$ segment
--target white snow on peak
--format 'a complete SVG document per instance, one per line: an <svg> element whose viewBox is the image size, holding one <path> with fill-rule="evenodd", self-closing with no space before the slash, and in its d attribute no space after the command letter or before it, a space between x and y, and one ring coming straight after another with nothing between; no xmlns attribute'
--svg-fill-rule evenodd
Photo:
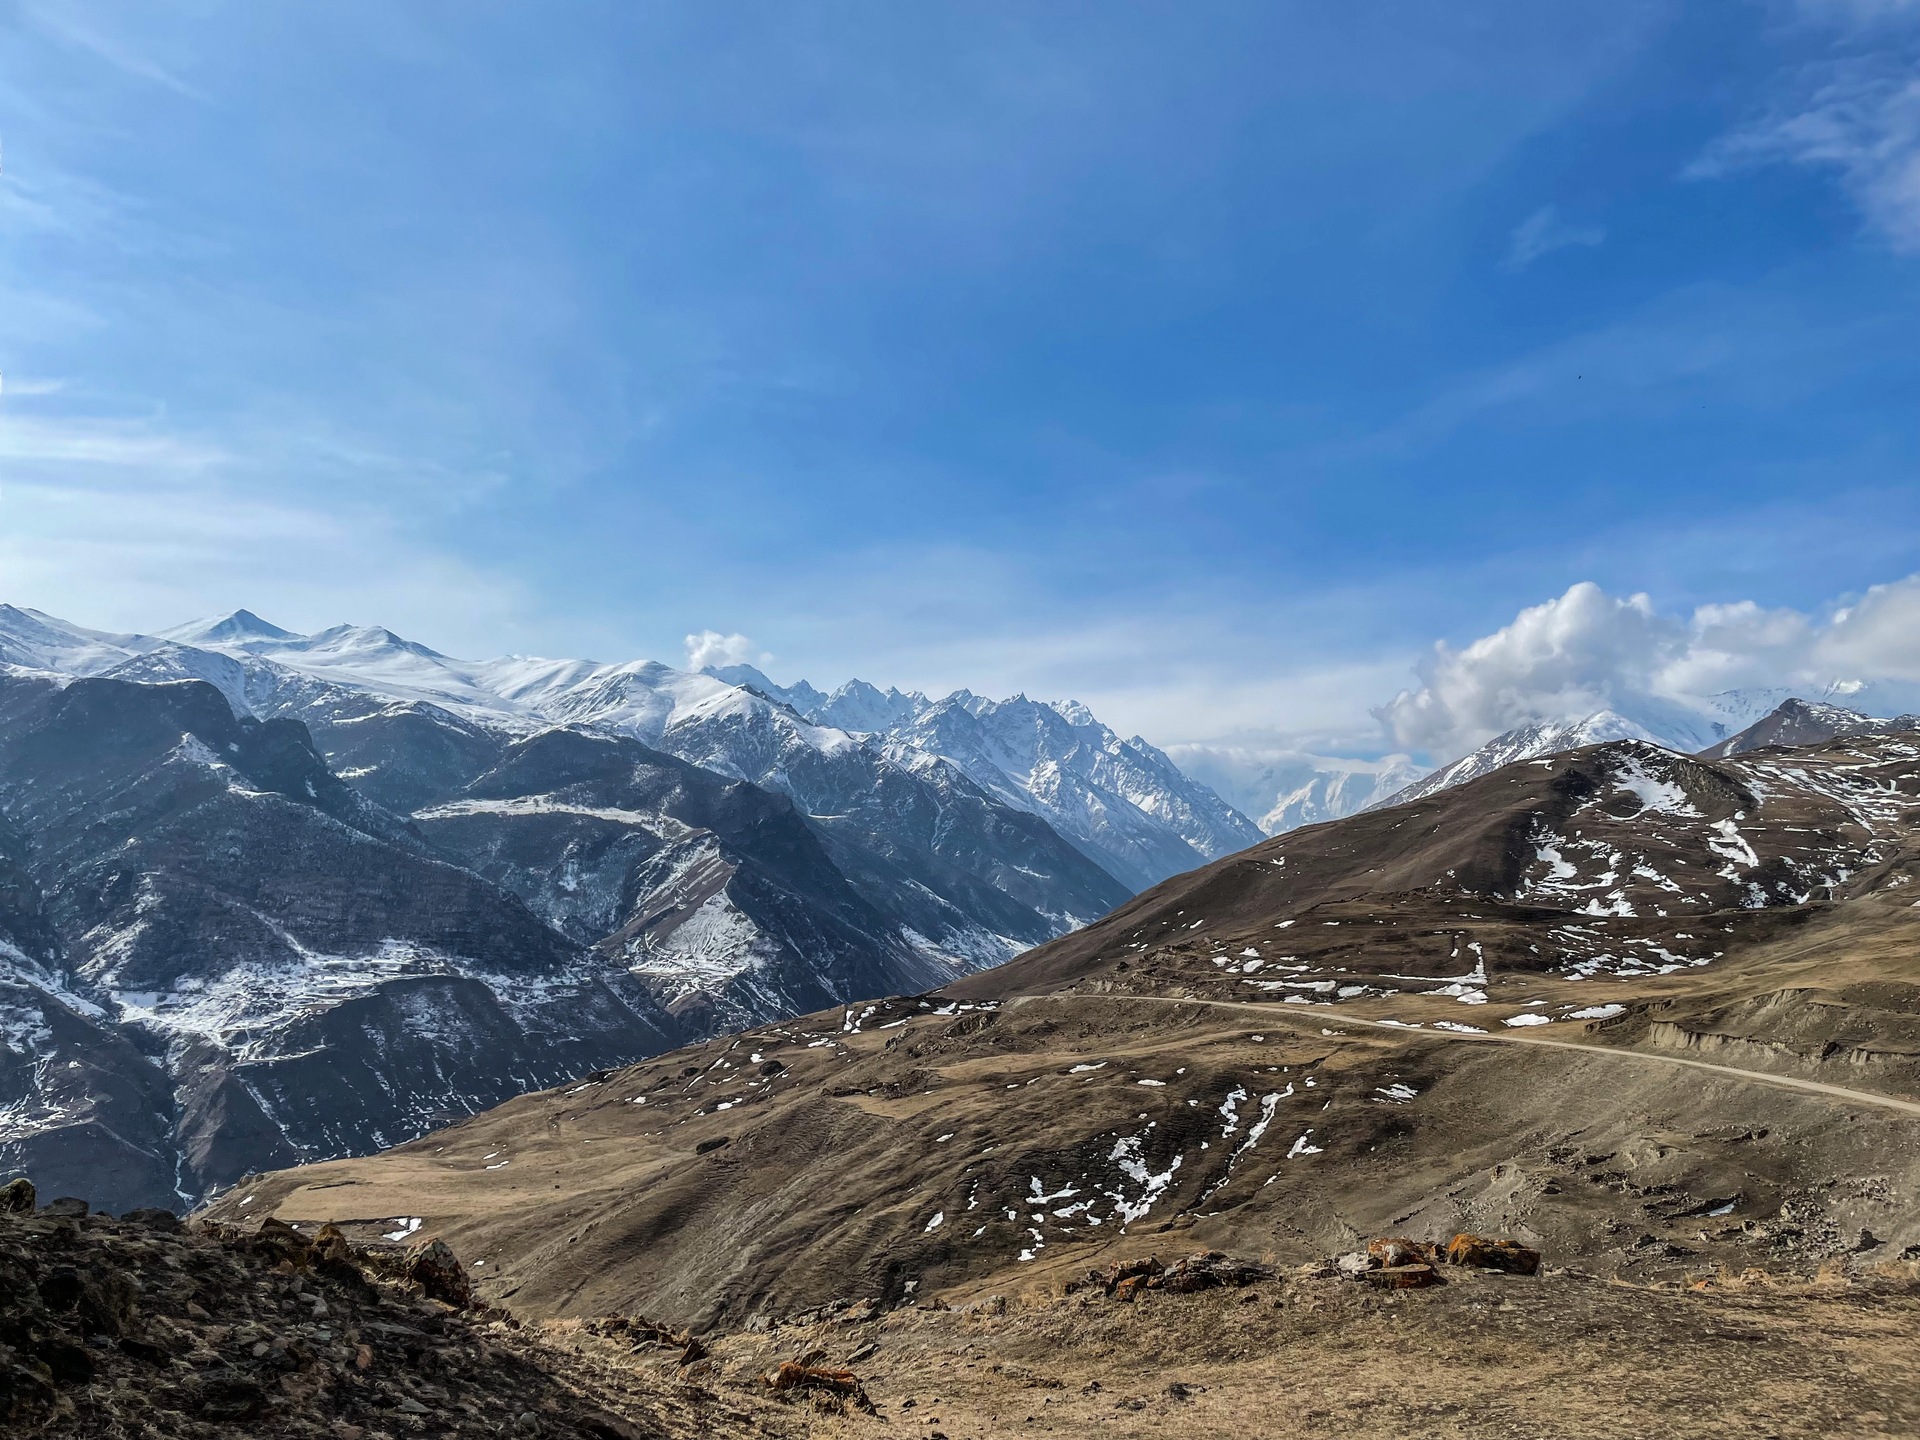
<svg viewBox="0 0 1920 1440"><path fill-rule="evenodd" d="M0 604L0 664L70 676L88 676L102 673L132 657L151 650L161 643L156 637L136 634L121 634L91 630L32 609Z"/></svg>
<svg viewBox="0 0 1920 1440"><path fill-rule="evenodd" d="M1639 721L1612 710L1603 710L1574 721L1546 720L1527 723L1494 738L1481 748L1393 794L1381 798L1367 808L1406 802L1462 784L1517 762L1609 742L1634 739L1679 752L1690 752L1706 747L1720 737L1714 725L1703 721L1692 727L1677 723L1660 734Z"/></svg>
<svg viewBox="0 0 1920 1440"><path fill-rule="evenodd" d="M190 622L157 633L158 638L183 645L226 644L242 645L255 641L273 642L297 639L295 634L270 623L246 609L239 609L228 615Z"/></svg>
<svg viewBox="0 0 1920 1440"><path fill-rule="evenodd" d="M1244 813L1253 817L1268 836L1345 817L1407 787L1427 773L1426 768L1402 753L1372 759L1333 757L1274 746L1189 744L1170 747L1168 753L1183 771L1211 787Z"/></svg>

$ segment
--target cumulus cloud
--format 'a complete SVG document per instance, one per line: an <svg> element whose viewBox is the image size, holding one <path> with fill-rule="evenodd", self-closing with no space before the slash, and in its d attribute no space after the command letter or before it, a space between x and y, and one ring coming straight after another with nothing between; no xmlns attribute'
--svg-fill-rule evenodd
<svg viewBox="0 0 1920 1440"><path fill-rule="evenodd" d="M1606 234L1603 228L1569 223L1561 218L1556 206L1546 205L1535 211L1519 224L1513 232L1504 267L1511 269L1524 268L1548 253L1568 247L1595 247L1605 242Z"/></svg>
<svg viewBox="0 0 1920 1440"><path fill-rule="evenodd" d="M1920 683L1920 574L1872 588L1857 602L1836 612L1829 630L1819 637L1818 657L1826 666L1867 677Z"/></svg>
<svg viewBox="0 0 1920 1440"><path fill-rule="evenodd" d="M1581 582L1554 600L1523 610L1510 624L1457 650L1440 641L1433 656L1420 667L1421 686L1404 691L1374 713L1398 745L1443 756L1462 753L1513 727L1541 717L1583 716L1612 706L1619 692L1646 693L1654 675L1684 643L1685 627L1657 614L1648 596L1611 597L1591 582Z"/></svg>
<svg viewBox="0 0 1920 1440"><path fill-rule="evenodd" d="M1419 669L1419 682L1373 712L1394 745L1446 760L1467 752L1506 730L1535 720L1576 719L1610 709L1652 725L1709 722L1719 713L1713 698L1734 690L1787 691L1809 697L1863 695L1862 686L1879 686L1895 706L1912 693L1898 688L1920 681L1920 579L1919 575L1872 588L1854 602L1817 613L1765 608L1749 601L1701 606L1686 617L1661 614L1647 595L1612 596L1591 582L1576 583L1564 595L1521 611L1512 622L1460 649L1441 643Z"/></svg>
<svg viewBox="0 0 1920 1440"><path fill-rule="evenodd" d="M727 634L709 629L684 636L689 669L696 671L711 667L748 663L756 658L755 647L749 638L741 634ZM762 655L758 659L763 661L769 657Z"/></svg>

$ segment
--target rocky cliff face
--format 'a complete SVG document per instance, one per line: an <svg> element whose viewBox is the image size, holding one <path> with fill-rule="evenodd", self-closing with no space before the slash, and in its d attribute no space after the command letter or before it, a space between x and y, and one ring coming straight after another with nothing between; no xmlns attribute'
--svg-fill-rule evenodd
<svg viewBox="0 0 1920 1440"><path fill-rule="evenodd" d="M790 795L725 776L606 729L491 726L422 700L393 701L268 668L163 644L117 667L149 678L0 676L0 1163L112 1205L183 1203L252 1170L380 1149L519 1093L667 1049L677 1042L865 996L925 990L1102 912L1126 892L1036 817L995 802L946 763L845 745L769 752L823 813L805 814ZM314 723L235 712L233 701L307 713ZM709 726L761 724L752 708L702 717ZM191 661L214 679L155 681Z"/></svg>
<svg viewBox="0 0 1920 1440"><path fill-rule="evenodd" d="M180 1202L276 1156L286 1161L374 1149L528 1088L665 1047L677 1032L647 987L605 967L512 894L437 853L415 827L370 803L331 772L297 721L239 719L207 684L140 685L99 678L56 684L0 680L9 722L0 744L4 919L8 1060L0 1149L6 1164L119 1204Z"/></svg>

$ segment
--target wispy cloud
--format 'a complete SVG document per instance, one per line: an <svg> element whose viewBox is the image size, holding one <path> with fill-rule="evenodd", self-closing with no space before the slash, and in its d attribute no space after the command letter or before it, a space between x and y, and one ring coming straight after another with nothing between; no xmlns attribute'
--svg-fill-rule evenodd
<svg viewBox="0 0 1920 1440"><path fill-rule="evenodd" d="M0 397L37 397L58 394L66 388L66 383L63 379L35 377L0 377Z"/></svg>
<svg viewBox="0 0 1920 1440"><path fill-rule="evenodd" d="M39 4L28 5L24 13L43 32L75 48L86 52L127 74L163 87L187 98L205 100L204 94L154 59L85 17L76 5L64 3L57 7Z"/></svg>
<svg viewBox="0 0 1920 1440"><path fill-rule="evenodd" d="M212 445L156 429L144 423L120 420L48 419L0 416L0 460L129 467L162 472L202 471L227 459L225 452Z"/></svg>
<svg viewBox="0 0 1920 1440"><path fill-rule="evenodd" d="M1556 206L1549 204L1536 210L1518 225L1512 234L1504 268L1523 269L1551 252L1570 247L1596 247L1604 243L1607 233L1599 226L1575 224L1562 219Z"/></svg>
<svg viewBox="0 0 1920 1440"><path fill-rule="evenodd" d="M1920 79L1908 73L1888 74L1872 61L1834 67L1801 106L1781 112L1721 140L1686 172L1691 178L1714 178L1755 166L1783 162L1834 168L1871 226L1899 250L1920 253Z"/></svg>
<svg viewBox="0 0 1920 1440"><path fill-rule="evenodd" d="M262 487L258 477L272 469L271 457L240 453L146 420L11 416L0 418L0 597L117 629L155 629L180 617L250 606L309 629L347 619L380 620L473 653L510 647L521 638L530 601L522 584L450 553L375 502L345 494L308 499L290 487Z"/></svg>
<svg viewBox="0 0 1920 1440"><path fill-rule="evenodd" d="M1771 164L1807 165L1836 172L1870 227L1898 251L1920 252L1920 73L1920 0L1801 0L1801 14L1816 24L1835 31L1840 57L1801 67L1783 77L1780 98L1762 115L1717 141L1683 173L1690 179L1713 179Z"/></svg>

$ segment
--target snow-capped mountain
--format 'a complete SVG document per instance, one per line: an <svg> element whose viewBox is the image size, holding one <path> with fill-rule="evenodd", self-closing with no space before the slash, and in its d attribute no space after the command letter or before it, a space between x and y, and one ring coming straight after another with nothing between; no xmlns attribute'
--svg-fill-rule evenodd
<svg viewBox="0 0 1920 1440"><path fill-rule="evenodd" d="M1184 772L1209 785L1247 815L1257 816L1260 829L1269 836L1350 815L1416 781L1426 770L1406 755L1391 755L1375 760L1329 757L1275 747L1190 744L1172 747L1168 753Z"/></svg>
<svg viewBox="0 0 1920 1440"><path fill-rule="evenodd" d="M262 1166L377 1149L519 1092L720 1030L869 995L924 990L1003 954L1001 941L956 958L926 937L1053 930L1031 904L1060 898L1097 910L1125 891L1033 816L997 805L944 765L931 781L884 772L874 807L898 817L892 851L882 854L854 820L838 827L800 813L788 796L723 776L603 730L545 726L519 737L424 703L318 691L338 758L330 765L298 721L240 716L213 686L14 671L0 675L0 1163L125 1205L187 1201ZM944 857L947 844L971 845L1016 883L1001 888Z"/></svg>
<svg viewBox="0 0 1920 1440"><path fill-rule="evenodd" d="M1368 805L1368 809L1403 803L1460 785L1513 763L1602 743L1626 740L1646 741L1679 752L1703 748L1696 733L1688 732L1678 738L1656 733L1644 724L1610 710L1603 710L1574 721L1538 720L1510 730L1463 757Z"/></svg>
<svg viewBox="0 0 1920 1440"><path fill-rule="evenodd" d="M772 683L749 687L651 662L612 663L513 656L479 663L452 658L378 627L339 626L310 636L294 635L244 612L167 632L172 637L133 647L105 674L139 680L205 678L245 714L297 716L309 725L323 753L345 765L351 782L393 804L404 797L383 787L386 773L417 765L419 756L407 748L371 756L361 738L369 718L394 704L432 707L453 721L511 739L563 724L628 737L718 775L786 794L817 829L867 901L896 922L907 944L936 964L962 970L997 961L1098 915L1125 899L1129 889L1048 825L1030 823L1031 809L987 792L950 761L808 720L790 701L810 698L800 686L786 699L768 695ZM418 739L428 732L417 714L412 731Z"/></svg>
<svg viewBox="0 0 1920 1440"><path fill-rule="evenodd" d="M1777 746L1803 746L1819 744L1838 738L1883 734L1920 729L1920 715L1909 714L1879 719L1836 705L1790 698L1749 727L1702 752L1704 758L1717 759Z"/></svg>
<svg viewBox="0 0 1920 1440"><path fill-rule="evenodd" d="M1729 741L1790 707L1811 705L1814 710L1834 709L1839 717L1857 713L1831 705L1830 696L1860 696L1875 707L1875 715L1894 716L1908 695L1906 687L1892 684L1836 681L1818 687L1821 699L1811 702L1795 699L1787 687L1752 688L1720 692L1692 705L1670 700L1644 700L1626 709L1604 709L1581 717L1541 719L1513 728L1466 755L1401 789L1371 802L1366 809L1405 802L1475 779L1511 763L1617 740L1642 740L1684 754L1726 754ZM1868 733L1842 726L1831 734Z"/></svg>
<svg viewBox="0 0 1920 1440"><path fill-rule="evenodd" d="M96 631L77 626L35 610L0 603L0 665L54 674L87 675L99 673L161 643L152 637Z"/></svg>
<svg viewBox="0 0 1920 1440"><path fill-rule="evenodd" d="M480 1103L705 1034L871 995L921 991L1053 937L1124 902L1131 889L1057 830L1017 786L989 790L952 759L889 737L814 722L794 707L835 700L794 687L783 696L656 664L523 658L465 662L376 627L345 626L299 636L244 612L147 636L91 631L33 611L0 611L0 870L0 1041L0 1155L26 1156L64 1188L134 1203L162 1200L161 1179L192 1196L257 1166L389 1145ZM873 699L845 686L843 707Z"/></svg>
<svg viewBox="0 0 1920 1440"><path fill-rule="evenodd" d="M511 894L450 860L333 774L296 721L242 719L206 684L137 685L102 678L58 679L0 675L0 982L0 1162L130 1203L176 1204L267 1163L371 1150L547 1081L671 1045L678 1029L642 978L595 959Z"/></svg>
<svg viewBox="0 0 1920 1440"><path fill-rule="evenodd" d="M939 700L854 679L826 696L806 682L782 688L748 665L704 672L778 700L812 722L885 738L895 748L943 758L996 798L1041 816L1135 891L1259 841L1261 830L1206 785L1185 774L1168 756L1138 736L1124 740L1077 702L1038 702L1021 695L997 702L961 689Z"/></svg>

